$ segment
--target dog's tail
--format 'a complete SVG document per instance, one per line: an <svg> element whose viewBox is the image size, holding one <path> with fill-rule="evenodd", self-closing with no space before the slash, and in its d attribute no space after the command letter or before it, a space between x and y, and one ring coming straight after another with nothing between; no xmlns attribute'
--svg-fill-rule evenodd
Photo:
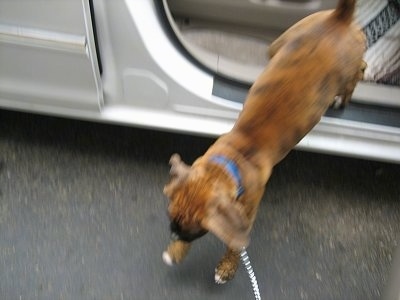
<svg viewBox="0 0 400 300"><path fill-rule="evenodd" d="M352 22L353 17L355 9L356 0L339 0L339 1L333 13L333 17L338 20L342 22L348 23Z"/></svg>

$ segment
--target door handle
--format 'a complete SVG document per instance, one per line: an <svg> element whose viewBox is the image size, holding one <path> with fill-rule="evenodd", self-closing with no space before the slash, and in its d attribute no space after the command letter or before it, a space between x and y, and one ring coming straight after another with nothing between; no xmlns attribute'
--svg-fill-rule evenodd
<svg viewBox="0 0 400 300"><path fill-rule="evenodd" d="M322 1L320 0L250 0L248 1L254 4L266 6L271 8L272 9L287 10L291 11L295 10L300 11L313 11L320 10L322 7Z"/></svg>

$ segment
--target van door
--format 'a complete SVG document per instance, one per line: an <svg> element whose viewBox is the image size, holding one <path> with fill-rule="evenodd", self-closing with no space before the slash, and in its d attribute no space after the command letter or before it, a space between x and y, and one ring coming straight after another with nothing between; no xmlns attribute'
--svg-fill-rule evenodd
<svg viewBox="0 0 400 300"><path fill-rule="evenodd" d="M54 113L61 112L67 109L82 110L99 110L103 102L99 63L97 57L91 17L89 0L0 0L0 102L2 107L47 111Z"/></svg>

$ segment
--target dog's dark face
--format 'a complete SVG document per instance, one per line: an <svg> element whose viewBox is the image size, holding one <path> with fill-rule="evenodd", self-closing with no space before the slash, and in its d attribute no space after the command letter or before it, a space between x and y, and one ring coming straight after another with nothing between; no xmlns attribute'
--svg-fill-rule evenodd
<svg viewBox="0 0 400 300"><path fill-rule="evenodd" d="M173 155L170 160L171 168L170 174L171 178L170 182L164 187L164 193L169 199L168 212L170 220L171 239L191 242L210 231L218 237L230 247L240 249L248 244L248 234L250 225L247 218L244 214L243 209L239 203L235 203L236 189L232 181L230 181L220 168L202 164L191 167L183 163L178 155Z"/></svg>
<svg viewBox="0 0 400 300"><path fill-rule="evenodd" d="M202 177L198 170L194 171L180 160L179 156L175 155L170 160L171 168L170 174L171 176L170 182L164 187L164 193L170 200L168 207L168 211L170 222L171 239L191 242L207 233L208 230L203 227L201 223L204 213L204 204L210 196L208 191L211 189L207 184L203 182Z"/></svg>
<svg viewBox="0 0 400 300"><path fill-rule="evenodd" d="M191 242L201 237L207 233L207 230L204 229L199 226L198 228L192 229L182 229L182 226L177 222L173 220L170 223L171 239L174 240L179 240L190 243Z"/></svg>

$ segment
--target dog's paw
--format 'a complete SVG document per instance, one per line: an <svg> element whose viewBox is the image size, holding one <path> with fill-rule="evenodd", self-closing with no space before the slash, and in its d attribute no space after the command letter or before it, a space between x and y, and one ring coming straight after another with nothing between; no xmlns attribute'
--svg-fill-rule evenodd
<svg viewBox="0 0 400 300"><path fill-rule="evenodd" d="M215 277L214 275L215 283L218 284L224 284L230 280L233 279L234 276L237 268L228 268L226 269L222 268L219 268L215 269Z"/></svg>
<svg viewBox="0 0 400 300"><path fill-rule="evenodd" d="M240 253L236 251L228 249L224 256L217 266L215 270L215 275L214 279L217 284L223 284L232 279L233 279L234 276L238 268L240 257Z"/></svg>
<svg viewBox="0 0 400 300"><path fill-rule="evenodd" d="M218 284L225 284L227 281L227 279L224 279L223 276L222 277L220 273L219 275L216 268L215 273L215 277L214 275L215 283Z"/></svg>
<svg viewBox="0 0 400 300"><path fill-rule="evenodd" d="M236 255L227 255L220 262L215 270L215 274L214 278L216 283L219 284L223 284L232 279L233 279L238 268L239 261Z"/></svg>
<svg viewBox="0 0 400 300"><path fill-rule="evenodd" d="M176 241L172 241L169 245L167 250L163 252L162 257L164 263L170 266L172 266L179 263L185 258L188 253L191 244L183 241L178 240Z"/></svg>
<svg viewBox="0 0 400 300"><path fill-rule="evenodd" d="M167 251L164 251L162 255L163 262L167 265L169 266L173 266L174 264L174 263L171 257Z"/></svg>
<svg viewBox="0 0 400 300"><path fill-rule="evenodd" d="M344 97L342 96L335 96L334 100L333 105L332 105L334 109L338 109L343 108L344 104Z"/></svg>
<svg viewBox="0 0 400 300"><path fill-rule="evenodd" d="M217 274L215 274L214 279L215 279L215 283L218 284L223 284L227 282L228 281L223 279L222 280L221 275Z"/></svg>

